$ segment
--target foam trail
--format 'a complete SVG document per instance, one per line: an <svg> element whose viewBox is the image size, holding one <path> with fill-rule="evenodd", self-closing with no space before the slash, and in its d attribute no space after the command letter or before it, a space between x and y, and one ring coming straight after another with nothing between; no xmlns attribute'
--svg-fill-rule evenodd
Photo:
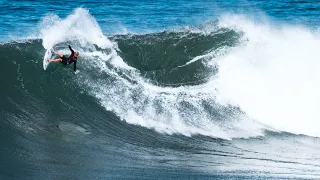
<svg viewBox="0 0 320 180"><path fill-rule="evenodd" d="M177 66L180 68L186 66L195 62L202 59L206 58L206 59L213 56L213 53L209 53L211 54L201 55L196 57L184 64L185 65Z"/></svg>
<svg viewBox="0 0 320 180"><path fill-rule="evenodd" d="M209 60L216 59L215 57L221 56L221 55L226 53L227 51L228 53L228 47L224 47L226 46L222 47L221 47L216 50L207 52L206 54L194 57L194 58L183 65L179 66L176 67L182 68L180 67L184 67L200 60ZM212 65L212 60L211 63Z"/></svg>
<svg viewBox="0 0 320 180"><path fill-rule="evenodd" d="M219 23L220 27L229 28L244 32L244 38L249 40L240 46L235 48L228 54L220 57L218 61L219 69L217 79L213 81L217 87L217 98L221 104L230 104L238 106L249 116L262 123L283 131L320 137L319 124L320 126L320 116L319 112L320 102L320 63L319 58L320 36L307 28L290 26L275 27L266 23L262 24L255 23L242 16L225 16L220 19Z"/></svg>

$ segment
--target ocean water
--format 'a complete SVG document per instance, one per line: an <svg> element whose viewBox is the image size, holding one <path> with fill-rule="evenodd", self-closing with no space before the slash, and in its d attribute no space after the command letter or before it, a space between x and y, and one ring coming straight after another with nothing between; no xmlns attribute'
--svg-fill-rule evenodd
<svg viewBox="0 0 320 180"><path fill-rule="evenodd" d="M0 81L0 179L320 179L320 111L320 63L319 58L320 37L318 17L320 13L320 4L314 1L300 1L296 0L276 1L255 0L247 1L189 1L185 0L169 1L80 1L2 1L0 3L0 58L1 62ZM68 43L80 53L77 66L80 73L73 75L73 65L64 66L59 63L50 63L47 69L43 71L42 62L46 49L53 47L65 55L69 54Z"/></svg>

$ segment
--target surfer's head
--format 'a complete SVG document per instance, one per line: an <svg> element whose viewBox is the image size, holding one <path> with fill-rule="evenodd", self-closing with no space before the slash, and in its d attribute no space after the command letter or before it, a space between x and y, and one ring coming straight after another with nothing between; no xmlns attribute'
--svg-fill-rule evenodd
<svg viewBox="0 0 320 180"><path fill-rule="evenodd" d="M74 55L76 57L80 56L79 55L79 52L75 52Z"/></svg>

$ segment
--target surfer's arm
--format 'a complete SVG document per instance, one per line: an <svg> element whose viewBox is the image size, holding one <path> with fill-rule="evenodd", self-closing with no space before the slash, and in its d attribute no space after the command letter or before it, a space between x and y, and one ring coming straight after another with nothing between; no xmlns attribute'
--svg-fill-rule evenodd
<svg viewBox="0 0 320 180"><path fill-rule="evenodd" d="M77 61L75 61L74 64L74 74L76 74L76 67Z"/></svg>
<svg viewBox="0 0 320 180"><path fill-rule="evenodd" d="M70 48L71 53L74 53L74 51L68 43L69 50Z"/></svg>

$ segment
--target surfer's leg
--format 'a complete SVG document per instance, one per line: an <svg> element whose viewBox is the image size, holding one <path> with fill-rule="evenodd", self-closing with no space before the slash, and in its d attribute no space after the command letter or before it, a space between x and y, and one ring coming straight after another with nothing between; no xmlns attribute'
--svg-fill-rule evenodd
<svg viewBox="0 0 320 180"><path fill-rule="evenodd" d="M52 50L54 53L55 54L59 56L61 58L64 56L60 53L53 50L55 49L53 47Z"/></svg>
<svg viewBox="0 0 320 180"><path fill-rule="evenodd" d="M48 61L51 62L61 62L63 60L60 58L52 60L49 58L48 57Z"/></svg>

